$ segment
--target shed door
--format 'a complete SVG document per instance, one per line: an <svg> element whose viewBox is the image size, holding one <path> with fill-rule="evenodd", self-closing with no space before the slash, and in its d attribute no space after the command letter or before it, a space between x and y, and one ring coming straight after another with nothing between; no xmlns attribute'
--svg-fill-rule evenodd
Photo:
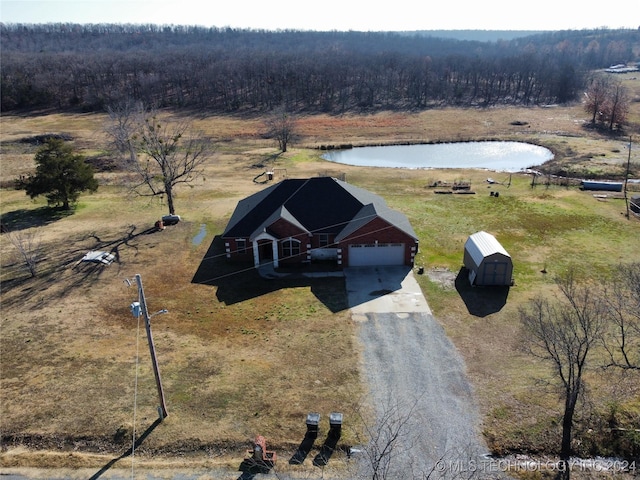
<svg viewBox="0 0 640 480"><path fill-rule="evenodd" d="M355 244L349 245L349 266L394 265L404 265L404 259L405 245L401 243L383 244Z"/></svg>
<svg viewBox="0 0 640 480"><path fill-rule="evenodd" d="M482 285L508 285L511 279L507 279L508 269L508 262L490 262L488 261L483 263L482 268Z"/></svg>

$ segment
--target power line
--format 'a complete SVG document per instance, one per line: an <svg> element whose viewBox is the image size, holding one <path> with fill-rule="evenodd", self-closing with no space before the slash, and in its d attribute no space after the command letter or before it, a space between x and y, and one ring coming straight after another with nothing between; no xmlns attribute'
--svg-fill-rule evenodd
<svg viewBox="0 0 640 480"><path fill-rule="evenodd" d="M253 266L222 275L217 276L202 280L198 282L204 284L244 273L254 270L257 267ZM366 236L394 228L393 226L389 225L389 226L364 233L358 236L352 237L353 239L357 239ZM202 261L201 263L207 260L214 260L222 257L226 257L227 253L226 253L203 257ZM286 260L294 257L298 255L294 255L282 257L281 260ZM334 246L339 244L334 242L328 246ZM377 215L371 215L367 217L377 217ZM323 228L315 231L322 230L327 227ZM346 224L347 222L342 222Z"/></svg>
<svg viewBox="0 0 640 480"><path fill-rule="evenodd" d="M308 230L306 233L312 235L331 228L340 227L349 224L353 220L344 221L328 225L318 228L312 230ZM365 220L370 219L379 218L379 215L377 213L359 217L360 220ZM391 226L381 228L367 233L376 233L385 230L389 228L394 228ZM226 253L224 254L216 255L202 258L204 260L211 259L226 255ZM360 236L356 236L355 238L360 238ZM304 231L301 235L305 235ZM330 245L337 245L335 243ZM234 253L238 251L237 249ZM365 234L360 235L364 236Z"/></svg>

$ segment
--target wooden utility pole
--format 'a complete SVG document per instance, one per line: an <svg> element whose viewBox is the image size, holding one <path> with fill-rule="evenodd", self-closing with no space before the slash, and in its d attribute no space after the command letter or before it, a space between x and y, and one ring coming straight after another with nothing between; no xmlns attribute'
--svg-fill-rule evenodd
<svg viewBox="0 0 640 480"><path fill-rule="evenodd" d="M138 287L139 301L142 314L144 318L147 337L157 388L160 404L158 411L159 417L161 421L168 416L164 395L154 344L151 330L150 317L147 309L142 282L141 276L137 273L135 277Z"/></svg>
<svg viewBox="0 0 640 480"><path fill-rule="evenodd" d="M632 138L630 135L629 139L628 154L628 158L624 186L624 195L626 206L626 218L628 219L630 218L629 205L628 193L627 191L628 179L630 171L631 148L632 144Z"/></svg>

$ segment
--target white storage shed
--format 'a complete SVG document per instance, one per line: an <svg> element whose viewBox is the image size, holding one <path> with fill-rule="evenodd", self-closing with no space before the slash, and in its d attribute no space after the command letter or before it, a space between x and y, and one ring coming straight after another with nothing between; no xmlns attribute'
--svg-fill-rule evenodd
<svg viewBox="0 0 640 480"><path fill-rule="evenodd" d="M469 280L471 285L498 286L505 286L512 285L513 266L511 258L502 245L498 242L494 236L484 231L480 231L469 236L465 244L464 251L464 266L468 270Z"/></svg>

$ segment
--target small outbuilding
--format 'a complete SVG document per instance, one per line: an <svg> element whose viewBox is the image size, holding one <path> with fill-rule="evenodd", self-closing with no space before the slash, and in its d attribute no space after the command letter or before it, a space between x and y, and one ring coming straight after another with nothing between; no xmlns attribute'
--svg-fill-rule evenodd
<svg viewBox="0 0 640 480"><path fill-rule="evenodd" d="M494 236L484 231L480 231L469 236L465 244L464 251L464 265L468 272L470 284L480 286L507 286L512 285L513 266L511 258L507 252Z"/></svg>
<svg viewBox="0 0 640 480"><path fill-rule="evenodd" d="M635 213L640 214L640 195L634 195L631 197L630 204L630 209Z"/></svg>
<svg viewBox="0 0 640 480"><path fill-rule="evenodd" d="M621 192L623 188L623 182L599 181L594 181L582 180L581 183L581 187L583 190L596 191L608 191Z"/></svg>

